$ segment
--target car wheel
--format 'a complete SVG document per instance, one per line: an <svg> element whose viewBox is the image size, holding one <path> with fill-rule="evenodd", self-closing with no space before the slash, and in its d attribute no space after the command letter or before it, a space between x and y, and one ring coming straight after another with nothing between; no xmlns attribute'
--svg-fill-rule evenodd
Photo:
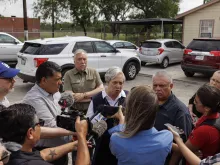
<svg viewBox="0 0 220 165"><path fill-rule="evenodd" d="M60 86L59 92L62 92L60 93L64 92L64 76L67 71L71 69L72 68L65 68L67 69L62 69L61 73L62 75L62 84Z"/></svg>
<svg viewBox="0 0 220 165"><path fill-rule="evenodd" d="M165 57L160 65L162 68L167 68L169 64L169 59L166 57Z"/></svg>
<svg viewBox="0 0 220 165"><path fill-rule="evenodd" d="M186 76L187 77L193 77L195 73L194 72L190 72L184 71L184 73Z"/></svg>
<svg viewBox="0 0 220 165"><path fill-rule="evenodd" d="M125 66L124 75L125 73L126 80L132 80L136 77L138 70L137 71L137 66L135 62L130 62Z"/></svg>
<svg viewBox="0 0 220 165"><path fill-rule="evenodd" d="M145 66L146 64L146 62L141 61L141 66Z"/></svg>

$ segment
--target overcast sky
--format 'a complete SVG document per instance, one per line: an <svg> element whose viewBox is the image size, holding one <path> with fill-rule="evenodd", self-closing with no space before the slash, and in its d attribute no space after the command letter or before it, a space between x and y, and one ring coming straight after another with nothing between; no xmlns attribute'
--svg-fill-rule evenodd
<svg viewBox="0 0 220 165"><path fill-rule="evenodd" d="M17 0L17 2L15 3L10 3L5 0L5 2L0 2L0 14L4 15L5 16L9 17L13 15L17 17L23 17L23 9L22 0ZM191 9L200 5L202 5L203 1L204 0L182 0L182 2L180 4L180 9L179 13L181 13ZM37 0L27 0L27 13L28 17L33 17L33 9L32 3Z"/></svg>

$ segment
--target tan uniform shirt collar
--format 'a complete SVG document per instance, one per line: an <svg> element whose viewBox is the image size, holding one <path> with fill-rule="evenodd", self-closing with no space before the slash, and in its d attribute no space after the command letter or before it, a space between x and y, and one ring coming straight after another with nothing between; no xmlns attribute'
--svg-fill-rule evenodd
<svg viewBox="0 0 220 165"><path fill-rule="evenodd" d="M87 68L83 71L79 71L75 68L74 67L73 74L77 74L82 72L86 72L84 73L88 74L88 69Z"/></svg>

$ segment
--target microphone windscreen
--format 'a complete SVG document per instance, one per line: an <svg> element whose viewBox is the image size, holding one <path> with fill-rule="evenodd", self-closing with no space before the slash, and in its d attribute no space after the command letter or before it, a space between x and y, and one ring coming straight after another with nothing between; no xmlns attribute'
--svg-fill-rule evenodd
<svg viewBox="0 0 220 165"><path fill-rule="evenodd" d="M64 100L66 104L65 107L70 107L74 104L74 100L73 96L71 92L65 92L61 94L61 98L60 98L59 102L64 102ZM60 105L63 106L65 105Z"/></svg>
<svg viewBox="0 0 220 165"><path fill-rule="evenodd" d="M99 137L104 134L104 133L107 129L107 123L103 120L100 121L95 123L94 122L92 130L93 132L94 133Z"/></svg>

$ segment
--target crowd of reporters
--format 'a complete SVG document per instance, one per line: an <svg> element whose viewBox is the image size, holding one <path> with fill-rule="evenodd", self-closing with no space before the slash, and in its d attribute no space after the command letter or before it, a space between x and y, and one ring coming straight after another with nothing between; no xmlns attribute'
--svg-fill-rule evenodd
<svg viewBox="0 0 220 165"><path fill-rule="evenodd" d="M166 71L160 71L154 74L152 78L152 87L144 85L134 87L129 91L123 89L125 78L124 74L120 68L116 67L112 67L108 69L105 75L106 88L105 89L99 75L96 70L87 67L87 53L83 50L77 50L74 55L74 59L75 68L67 72L64 77L64 90L70 94L75 103L67 109L72 110L76 109L92 120L83 120L78 116L74 122L75 128L75 132L57 127L56 117L61 114L61 107L57 104L61 96L59 90L62 83L61 67L56 63L48 61L40 65L36 72L36 83L32 88L25 96L21 102L11 106L6 96L13 89L15 81L14 77L19 73L19 70L10 68L4 63L0 63L0 98L1 102L0 113L0 136L2 139L2 143L0 147L0 162L8 165L23 164L33 165L36 164L48 164L63 165L68 164L68 153L72 152L73 164L80 165L85 165L89 164L96 165L162 165L164 164L175 165L180 162L193 165L199 165L212 164L219 161L218 153L220 148L220 136L218 126L220 127L219 117L220 105L220 71L215 72L210 80L210 83L201 86L190 101L189 108L176 97L172 91L174 84L171 76ZM95 140L95 146L87 141L91 122L94 124L104 120L107 125L103 132ZM111 107L117 107L117 111L113 113L102 112L98 110L105 105ZM195 118L195 114L201 113L197 122L193 122ZM175 127L168 127L164 125L168 123ZM182 133L175 131L180 129ZM111 111L107 109L104 111Z"/></svg>

